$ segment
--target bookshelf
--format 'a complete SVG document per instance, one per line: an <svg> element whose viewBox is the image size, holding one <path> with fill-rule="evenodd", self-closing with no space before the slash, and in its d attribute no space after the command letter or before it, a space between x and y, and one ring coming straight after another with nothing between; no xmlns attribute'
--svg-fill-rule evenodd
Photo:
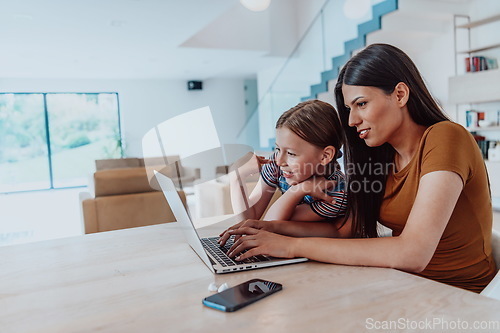
<svg viewBox="0 0 500 333"><path fill-rule="evenodd" d="M486 25L492 23L500 21L500 15L495 15L490 17L484 18L480 20L474 21L471 22L469 17L464 15L470 22L466 24L461 24L459 25L455 24L455 29L466 29L470 32L470 29ZM462 54L468 54L480 52L489 50L497 48L500 48L500 43L493 43L495 44L487 45L475 48L471 48L464 50L460 51L456 51L457 53ZM470 39L470 33L469 37Z"/></svg>
<svg viewBox="0 0 500 333"><path fill-rule="evenodd" d="M485 155L484 146L489 146L490 142L500 142L500 107L500 68L469 72L465 72L466 67L472 68L472 59L476 56L482 56L481 52L488 51L490 55L497 55L500 51L500 37L495 28L486 27L495 22L500 22L500 14L488 17L475 21L471 21L469 16L455 16L454 25L455 76L449 78L448 92L449 102L456 105L458 122L465 126L469 123L468 130L477 135L484 137L484 141L477 141ZM489 174L492 196L496 198L500 197L500 161L484 160ZM482 30L492 34L498 41L490 41L485 45L475 45L471 48L472 43L471 30L482 26ZM467 122L467 112L484 112L485 121L489 126L481 127L476 124L470 125L470 118ZM467 46L460 49L457 47L460 31L466 42ZM457 24L457 20L468 21L464 24ZM463 70L465 74L459 74L459 65ZM468 66L465 60L467 56L470 62ZM498 52L492 51L498 48Z"/></svg>
<svg viewBox="0 0 500 333"><path fill-rule="evenodd" d="M462 75L454 76L449 78L449 102L456 104L473 104L486 103L500 101L500 69L489 70L467 73Z"/></svg>
<svg viewBox="0 0 500 333"><path fill-rule="evenodd" d="M467 23L467 24L458 25L455 27L460 28L468 28L468 29L476 27L490 23L497 22L495 21L500 21L500 14L498 15L497 15L485 18L472 22Z"/></svg>
<svg viewBox="0 0 500 333"><path fill-rule="evenodd" d="M490 50L497 48L500 48L500 43L496 43L491 45L483 46L476 48L468 49L460 51L459 51L456 53L463 54L468 54L480 52Z"/></svg>
<svg viewBox="0 0 500 333"><path fill-rule="evenodd" d="M455 38L454 42L455 60L455 75L449 78L448 94L449 102L456 105L457 113L457 121L466 126L468 130L484 138L478 139L483 151L485 156L491 141L496 142L500 139L500 69L494 67L495 60L491 61L493 68L486 66L472 66L472 58L485 58L481 52L497 49L500 53L500 37L497 33L495 28L491 28L491 23L500 22L500 14L475 21L471 21L470 16L456 15L454 21ZM482 26L482 31L497 37L498 42L489 41L488 45L473 45L472 40L471 30ZM471 112L475 115L481 115L485 119L481 122L476 120L471 123L469 116ZM463 37L461 49L458 48L460 31ZM459 67L466 73L458 75ZM466 67L473 71L467 73ZM482 35L475 35L476 39ZM462 24L456 24L461 20ZM463 21L468 21L464 25ZM497 55L497 51L492 54Z"/></svg>
<svg viewBox="0 0 500 333"><path fill-rule="evenodd" d="M487 45L475 45L472 48L472 39L471 30L477 28L486 26L496 22L500 22L500 14L473 21L471 21L470 16L462 15L454 15L454 44L455 60L456 64L455 67L456 75L458 72L457 63L457 55L468 55L472 67L472 59L473 56L481 56L477 53L496 49L500 49L500 39L489 41ZM467 45L464 49L458 50L458 42L460 31L464 31L465 29L467 40ZM497 26L492 29L488 28L488 31L495 35ZM465 20L469 23L463 24L457 24L457 20ZM481 70L486 69L482 67ZM473 73L475 70L472 70ZM498 65L496 65L497 69Z"/></svg>
<svg viewBox="0 0 500 333"><path fill-rule="evenodd" d="M500 131L500 126L489 126L487 127L468 127L467 129L471 132L484 131L488 132L489 131Z"/></svg>

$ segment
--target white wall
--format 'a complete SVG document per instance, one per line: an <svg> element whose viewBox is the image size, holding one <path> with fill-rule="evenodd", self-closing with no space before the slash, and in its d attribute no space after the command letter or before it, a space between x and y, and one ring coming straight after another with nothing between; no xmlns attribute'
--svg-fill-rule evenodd
<svg viewBox="0 0 500 333"><path fill-rule="evenodd" d="M188 91L186 81L160 80L94 80L22 79L0 79L0 91L7 92L117 92L119 96L123 136L126 144L125 151L126 156L142 156L142 136L152 127L165 120L188 111L208 105L211 109L218 132L221 143L236 143L236 136L245 121L244 94L244 79L211 79L203 81L203 91ZM193 140L202 140L202 133L193 133Z"/></svg>
<svg viewBox="0 0 500 333"><path fill-rule="evenodd" d="M471 43L473 47L496 44L500 43L500 39L498 31L500 30L500 23L499 21L475 28L471 30ZM500 1L496 0L474 0L471 5L470 16L472 21L476 21L480 19L497 15L500 13ZM499 57L500 55L500 49L495 49L487 52L482 52L488 56ZM496 33L491 33L493 31Z"/></svg>

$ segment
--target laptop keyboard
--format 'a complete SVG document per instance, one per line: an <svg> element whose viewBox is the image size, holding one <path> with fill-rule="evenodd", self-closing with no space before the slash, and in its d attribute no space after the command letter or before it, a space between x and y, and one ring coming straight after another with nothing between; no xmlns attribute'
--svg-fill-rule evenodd
<svg viewBox="0 0 500 333"><path fill-rule="evenodd" d="M218 243L219 237L212 237L208 238L202 238L201 240L204 247L223 267L235 266L244 263L252 263L268 261L274 258L263 255L254 256L241 261L236 262L229 257L227 253L234 243L233 237L229 238L224 246L220 246Z"/></svg>

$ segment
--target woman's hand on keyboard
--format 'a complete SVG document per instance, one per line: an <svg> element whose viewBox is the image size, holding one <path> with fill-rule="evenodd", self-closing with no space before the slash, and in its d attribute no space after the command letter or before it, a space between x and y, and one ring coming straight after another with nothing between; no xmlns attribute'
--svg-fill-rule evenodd
<svg viewBox="0 0 500 333"><path fill-rule="evenodd" d="M218 240L219 245L224 246L227 241L231 236L231 231L246 227L248 227L260 230L265 230L271 232L276 232L274 227L275 227L274 223L269 221L255 220L246 220L230 227L223 232L219 235L220 237L219 242ZM242 236L238 234L235 234L235 242Z"/></svg>
<svg viewBox="0 0 500 333"><path fill-rule="evenodd" d="M296 238L281 235L261 229L258 229L250 227L241 227L237 229L228 232L232 235L238 235L240 237L234 244L227 253L229 257L237 256L234 260L241 261L253 256L260 255L265 255L282 258L294 258L295 256L294 251Z"/></svg>

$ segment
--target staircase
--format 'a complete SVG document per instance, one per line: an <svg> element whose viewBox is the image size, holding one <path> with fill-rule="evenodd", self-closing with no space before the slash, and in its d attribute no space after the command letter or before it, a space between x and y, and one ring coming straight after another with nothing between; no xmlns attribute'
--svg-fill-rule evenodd
<svg viewBox="0 0 500 333"><path fill-rule="evenodd" d="M325 60L325 69L320 72L319 83L311 85L319 75L313 76L307 62L303 60L306 65L301 73L294 64L302 55L301 44L308 44L308 35L318 31L314 24L324 26L332 12L328 13L328 7L337 4L333 1L327 1L310 29L273 80L271 87L266 91L260 93L259 105L240 133L245 132L261 136L257 149L271 149L274 144L274 123L281 113L301 101L312 99L321 99L334 105L333 90L339 71L352 55L367 45L374 43L389 43L402 49L415 61L431 91L446 110L454 110L453 106L447 105L448 77L454 75L455 57L453 51L453 14L468 14L470 4L475 0L383 0L372 7L370 20L357 24L357 36L342 43L335 32L324 31L323 40L323 44L334 43L343 44L329 48L344 49L331 58ZM329 45L317 47L317 53L325 52ZM305 80L309 80L307 93L302 88ZM304 76L299 83L297 76ZM450 111L450 117L455 118L454 114Z"/></svg>
<svg viewBox="0 0 500 333"><path fill-rule="evenodd" d="M453 40L453 19L454 15L464 15L469 13L469 7L473 1L465 0L397 0L397 9L380 17L380 29L369 32L365 35L366 45L377 43L387 43L398 47L405 51L414 61L422 74L431 92L453 119L457 117L454 113L455 106L447 103L448 95L448 78L455 75L455 60ZM307 98L333 99L333 88L323 92L324 84L311 86L311 95ZM338 68L330 83L330 88L334 86L339 69L346 63L346 59ZM351 50L351 55L356 53L358 49Z"/></svg>
<svg viewBox="0 0 500 333"><path fill-rule="evenodd" d="M303 97L302 101L318 98L319 94L324 93L328 91L328 82L337 78L339 72L342 67L352 56L355 51L366 46L367 35L382 28L382 17L387 14L398 9L398 0L387 0L372 7L372 19L362 24L358 25L358 37L344 42L344 54L331 59L332 69L325 71L321 73L321 83L311 86L311 96Z"/></svg>

